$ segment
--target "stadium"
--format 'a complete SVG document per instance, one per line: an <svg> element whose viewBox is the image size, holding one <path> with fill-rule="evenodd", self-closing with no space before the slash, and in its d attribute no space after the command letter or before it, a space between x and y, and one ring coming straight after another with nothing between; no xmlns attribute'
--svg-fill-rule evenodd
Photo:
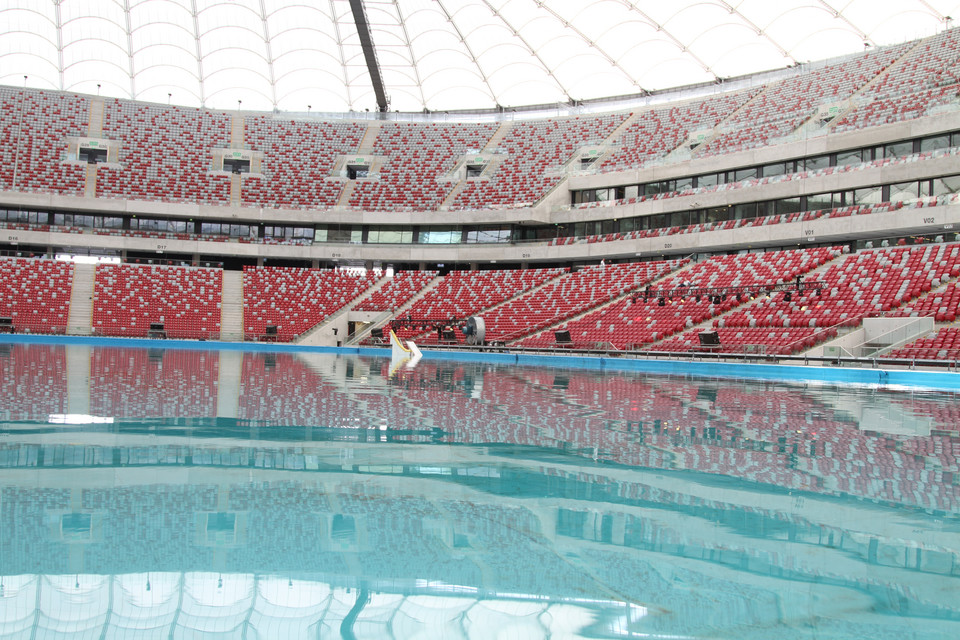
<svg viewBox="0 0 960 640"><path fill-rule="evenodd" d="M219 637L956 638L960 469L955 394L960 332L960 29L952 25L960 6L928 1L630 1L268 0L55 1L0 6L0 299L0 637ZM390 332L428 354L415 368L389 361Z"/></svg>

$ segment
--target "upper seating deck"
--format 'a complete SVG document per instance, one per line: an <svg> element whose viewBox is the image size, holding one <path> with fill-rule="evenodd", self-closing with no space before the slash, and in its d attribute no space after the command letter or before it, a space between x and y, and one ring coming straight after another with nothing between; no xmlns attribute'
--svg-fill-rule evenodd
<svg viewBox="0 0 960 640"><path fill-rule="evenodd" d="M230 203L229 176L213 174L213 148L230 148L230 115L215 111L138 103L118 100L106 101L103 108L103 137L119 142L118 164L108 164L98 167L97 188L98 197L212 205L226 205Z"/></svg>
<svg viewBox="0 0 960 640"><path fill-rule="evenodd" d="M0 189L5 190L80 196L84 193L84 165L66 163L68 152L68 138L86 135L89 107L88 98L72 94L0 87Z"/></svg>
<svg viewBox="0 0 960 640"><path fill-rule="evenodd" d="M467 182L450 207L455 210L493 208L510 208L535 204L562 180L562 166L572 159L576 151L583 145L602 143L627 118L626 113L592 117L562 118L544 121L515 123L500 144L496 152L500 157L496 162L488 179L477 179Z"/></svg>
<svg viewBox="0 0 960 640"><path fill-rule="evenodd" d="M365 126L355 122L282 119L265 115L245 117L245 142L252 150L264 153L261 170L263 177L243 176L241 200L244 206L302 209L322 209L335 206L345 183L329 179L338 155L355 153L364 134Z"/></svg>
<svg viewBox="0 0 960 640"><path fill-rule="evenodd" d="M360 210L379 211L401 210L430 211L437 209L457 182L438 180L453 168L461 156L471 150L482 150L498 127L492 124L439 124L385 123L381 128L373 148L374 154L385 158L375 179L358 182L350 198L350 207Z"/></svg>
<svg viewBox="0 0 960 640"><path fill-rule="evenodd" d="M613 143L613 148L601 162L601 172L625 170L642 167L650 161L662 158L689 140L692 134L702 131L711 130L757 94L761 89L753 88L679 104L660 107L639 114L635 121L629 125Z"/></svg>
<svg viewBox="0 0 960 640"><path fill-rule="evenodd" d="M811 72L803 73L772 83L720 125L721 133L701 150L697 150L700 155L718 155L773 144L794 133L801 125L812 117L819 106L840 103L851 98L859 89L878 76L909 49L909 45L900 45L867 52Z"/></svg>
<svg viewBox="0 0 960 640"><path fill-rule="evenodd" d="M91 191L84 180L96 179L95 197L207 205L326 210L339 205L358 211L414 211L505 209L535 205L564 180L582 147L598 147L604 154L597 172L628 171L666 160L695 133L709 132L705 143L693 149L693 158L723 155L797 139L803 127L823 105L842 105L840 117L814 133L821 135L861 130L954 108L960 80L960 28L922 40L874 50L768 81L765 85L690 99L667 100L637 112L570 116L492 124L383 122L376 125L377 135L371 143L363 141L371 125L362 121L280 117L177 107L29 89L0 88L0 189L81 196ZM99 135L119 148L118 160L99 165L94 178L85 177L85 167L69 155L68 139ZM231 187L231 176L215 167L214 151L237 145L262 155L261 174L241 176L238 187ZM375 160L374 175L357 181L346 198L341 198L345 177L331 175L338 157L358 153L363 144ZM449 173L466 153L484 150L489 162L482 176L467 178ZM93 127L89 121L102 101L102 127ZM487 147L500 127L503 136L491 149ZM236 120L242 120L242 138L236 141ZM634 119L615 137L611 137L629 117Z"/></svg>
<svg viewBox="0 0 960 640"><path fill-rule="evenodd" d="M945 105L954 101L960 88L960 81L955 72L960 61L960 30L954 29L936 35L917 43L908 43L909 52L886 73L880 75L857 99L857 107L841 119L834 128L838 132L861 129L920 117L933 108Z"/></svg>

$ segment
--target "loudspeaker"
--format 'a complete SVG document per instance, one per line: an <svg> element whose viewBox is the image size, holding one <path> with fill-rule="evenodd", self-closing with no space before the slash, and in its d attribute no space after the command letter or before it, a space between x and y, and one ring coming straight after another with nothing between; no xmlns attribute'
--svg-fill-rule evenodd
<svg viewBox="0 0 960 640"><path fill-rule="evenodd" d="M149 326L147 337L156 339L159 338L161 339L166 337L166 335L164 327L164 323L160 322L152 322Z"/></svg>
<svg viewBox="0 0 960 640"><path fill-rule="evenodd" d="M710 347L720 347L720 341L717 331L706 331L698 333L698 336L701 346Z"/></svg>

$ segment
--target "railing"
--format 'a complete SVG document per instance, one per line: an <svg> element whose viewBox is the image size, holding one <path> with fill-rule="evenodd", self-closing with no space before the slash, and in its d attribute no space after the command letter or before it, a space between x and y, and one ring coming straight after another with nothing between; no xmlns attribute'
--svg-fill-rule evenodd
<svg viewBox="0 0 960 640"><path fill-rule="evenodd" d="M35 334L58 335L62 335L66 334L66 326L40 322L24 322L13 319L12 325L4 324L0 325L0 333Z"/></svg>
<svg viewBox="0 0 960 640"><path fill-rule="evenodd" d="M384 322L393 315L391 311L383 311L377 316L365 327L348 335L344 341L344 345L351 345L362 340L365 335L369 334L375 328L380 328Z"/></svg>
<svg viewBox="0 0 960 640"><path fill-rule="evenodd" d="M923 334L933 330L935 321L934 317L917 317L896 328L853 347L859 350L859 355L863 357L871 357L882 350L895 348L919 337ZM928 320L929 329L924 329L918 325L925 324L923 320Z"/></svg>

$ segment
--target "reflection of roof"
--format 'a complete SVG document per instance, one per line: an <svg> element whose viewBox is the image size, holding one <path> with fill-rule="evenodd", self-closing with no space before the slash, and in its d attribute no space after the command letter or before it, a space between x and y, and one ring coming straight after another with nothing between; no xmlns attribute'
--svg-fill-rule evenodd
<svg viewBox="0 0 960 640"><path fill-rule="evenodd" d="M615 624L646 615L644 607L616 602L598 602L580 599L569 603L542 598L478 596L472 588L463 594L453 585L425 585L412 595L392 593L389 588L368 591L364 588L335 587L323 582L246 574L188 573L157 573L108 576L83 574L7 576L4 581L4 609L20 613L17 617L0 619L0 635L24 633L35 638L56 637L65 630L88 637L141 637L142 632L174 637L197 632L216 633L233 638L339 637L345 625L352 630L348 637L373 639L420 637L451 638L489 637L489 632L522 624L532 637L573 636L597 618Z"/></svg>
<svg viewBox="0 0 960 640"><path fill-rule="evenodd" d="M630 94L716 80L854 52L864 47L899 42L931 33L951 23L941 3L922 0L761 0L733 3L722 0L641 0L572 2L529 0L364 0L363 6L391 109L410 111L546 104ZM349 0L309 3L292 0L144 0L125 3L81 0L42 3L20 0L1 8L0 84L32 86L181 104L262 109L337 111L372 109L377 105Z"/></svg>

